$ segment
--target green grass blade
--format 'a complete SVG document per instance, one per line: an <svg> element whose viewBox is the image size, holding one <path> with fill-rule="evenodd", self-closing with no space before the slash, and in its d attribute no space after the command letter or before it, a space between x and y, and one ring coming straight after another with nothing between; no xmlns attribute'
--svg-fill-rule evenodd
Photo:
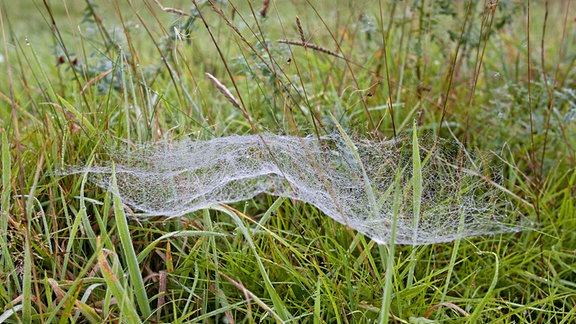
<svg viewBox="0 0 576 324"><path fill-rule="evenodd" d="M23 312L23 321L26 323L30 322L32 318L32 288L33 266L34 263L32 249L33 244L31 236L32 224L35 212L33 207L41 169L44 159L43 155L41 155L39 160L37 163L29 193L28 193L26 201L26 218L24 255L23 294L24 299L23 304L24 305Z"/></svg>
<svg viewBox="0 0 576 324"><path fill-rule="evenodd" d="M64 260L61 273L62 277L61 279L64 280L67 272L67 265L69 264L69 260L73 253L71 252L76 244L76 237L82 234L79 229L82 219L81 215L77 214L72 225L70 229L69 239L66 248L66 252L64 256ZM83 176L86 177L86 175Z"/></svg>
<svg viewBox="0 0 576 324"><path fill-rule="evenodd" d="M130 277L130 281L134 287L135 297L143 316L147 318L151 315L150 303L148 299L140 269L137 256L133 246L126 215L125 215L122 202L118 194L118 187L114 168L113 166L112 179L112 185L111 190L113 194L113 206L117 230L120 237L122 251L127 264Z"/></svg>
<svg viewBox="0 0 576 324"><path fill-rule="evenodd" d="M413 207L413 241L416 242L418 231L420 218L422 197L422 168L420 156L418 135L417 132L417 124L415 119L413 125L412 148L412 195L413 199L412 203ZM412 247L410 259L410 265L408 274L406 287L410 287L413 283L416 264L417 247Z"/></svg>
<svg viewBox="0 0 576 324"><path fill-rule="evenodd" d="M92 229L88 215L86 211L87 209L86 205L85 192L85 186L87 179L87 174L84 174L80 187L80 192L79 199L80 207L76 214L76 218L80 220L82 224L83 230L86 234L93 249L96 250L96 235Z"/></svg>
<svg viewBox="0 0 576 324"><path fill-rule="evenodd" d="M94 265L98 258L100 253L101 253L102 245L98 245L98 240L97 243L97 248L87 261L85 261L85 265L79 272L66 293L61 299L58 305L54 306L51 310L51 314L45 321L45 323L52 323L56 322L56 317L61 313L61 309L68 303L68 299L72 298L76 300L75 293L79 288L84 283L87 278L87 274L91 272L94 268ZM103 311L103 315L108 313Z"/></svg>
<svg viewBox="0 0 576 324"><path fill-rule="evenodd" d="M94 136L98 134L96 127L95 127L85 118L84 114L83 114L70 103L66 100L60 96L58 94L58 97L59 101L63 104L65 108L69 111L80 121L80 125L88 130L88 135L90 136Z"/></svg>
<svg viewBox="0 0 576 324"><path fill-rule="evenodd" d="M480 255L485 254L489 254L493 255L495 259L494 270L494 274L490 285L488 290L485 294L480 301L480 303L476 306L474 311L468 319L468 323L477 323L480 316L485 309L486 304L487 304L489 299L493 297L494 290L498 282L499 274L499 258L497 254L493 252L479 252Z"/></svg>
<svg viewBox="0 0 576 324"><path fill-rule="evenodd" d="M102 323L103 321L94 309L83 302L79 301L78 300L75 304L76 308L77 307L80 312L89 323L94 324Z"/></svg>
<svg viewBox="0 0 576 324"><path fill-rule="evenodd" d="M374 191L359 154L353 142L350 138L346 133L335 117L331 114L331 118L345 142L347 146L351 151L354 157L360 166L365 187L369 202L371 206L370 207L372 217L376 217L378 212L377 211L377 205Z"/></svg>
<svg viewBox="0 0 576 324"><path fill-rule="evenodd" d="M205 251L207 259L212 261L210 262L214 267L214 287L215 291L219 292L221 280L219 267L220 263L219 259L218 250L215 238L212 236L207 239L207 247ZM213 225L209 210L204 208L203 213L203 217L204 225L208 231L213 231ZM222 298L222 294L217 293L215 299L216 309L221 307L225 308L229 305L225 299L226 298Z"/></svg>
<svg viewBox="0 0 576 324"><path fill-rule="evenodd" d="M8 248L7 236L8 232L8 216L10 212L11 186L11 157L9 148L9 144L6 132L2 130L1 150L2 152L2 191L1 198L0 221L0 247L3 262L0 263L0 272L6 274L13 273L14 268L14 264ZM11 289L12 285L6 285L7 294L11 294ZM11 276L11 279L15 281L14 283L18 286L18 280L17 276Z"/></svg>
<svg viewBox="0 0 576 324"><path fill-rule="evenodd" d="M23 293L23 300L22 321L25 323L32 323L32 259L31 247L29 235L28 233L25 237L24 256L24 262L23 285L22 289Z"/></svg>
<svg viewBox="0 0 576 324"><path fill-rule="evenodd" d="M178 237L184 237L207 236L215 236L224 237L227 235L220 233L208 231L185 230L180 231L172 232L165 234L148 244L145 249L140 252L138 256L138 262L142 262L156 246L156 245L169 238Z"/></svg>
<svg viewBox="0 0 576 324"><path fill-rule="evenodd" d="M448 267L446 279L441 300L442 303L445 302L450 284L451 278L453 273L460 244L461 239L457 239L455 242L452 250L450 262Z"/></svg>
<svg viewBox="0 0 576 324"><path fill-rule="evenodd" d="M9 212L10 206L11 175L11 157L9 148L10 146L7 136L6 132L2 129L1 133L2 133L1 147L2 153L2 187L1 206L1 210L3 214ZM2 217L0 222L2 233L5 233L7 226L7 217Z"/></svg>
<svg viewBox="0 0 576 324"><path fill-rule="evenodd" d="M278 197L274 202L267 210L262 217L258 222L259 226L264 226L281 205L288 199L284 197Z"/></svg>
<svg viewBox="0 0 576 324"><path fill-rule="evenodd" d="M389 253L386 253L386 248L383 244L379 246L382 263L386 265L385 282L383 290L382 306L380 312L379 323L383 324L389 322L389 316L393 292L393 278L395 273L394 268L395 242L397 221L400 216L400 207L402 203L401 186L400 182L401 176L401 171L399 170L395 178L394 187L393 216L391 233L390 242L387 247Z"/></svg>
<svg viewBox="0 0 576 324"><path fill-rule="evenodd" d="M461 240L460 238L455 240L451 255L450 262L448 268L445 285L443 291L442 297L441 298L441 302L445 302L447 295L450 283L457 257L460 246ZM465 221L465 213L461 212L459 223L459 227L458 231L460 234L463 229Z"/></svg>
<svg viewBox="0 0 576 324"><path fill-rule="evenodd" d="M142 323L135 308L130 301L132 300L125 290L120 281L107 261L105 252L103 249L99 252L98 259L99 266L101 272L108 287L111 292L116 298L118 302L123 315L125 318L127 323Z"/></svg>
<svg viewBox="0 0 576 324"><path fill-rule="evenodd" d="M320 279L318 279L316 283L316 287L314 295L314 324L318 324L322 323L321 315L322 303L321 297L322 295L321 287L322 283Z"/></svg>
<svg viewBox="0 0 576 324"><path fill-rule="evenodd" d="M251 249L254 254L257 264L260 270L264 285L273 303L275 312L285 321L289 320L293 317L288 311L269 278L266 270L259 255L251 236L248 230L242 221L235 212L231 211L231 210L219 205L211 206L211 209L220 211L230 216L234 221L243 234Z"/></svg>

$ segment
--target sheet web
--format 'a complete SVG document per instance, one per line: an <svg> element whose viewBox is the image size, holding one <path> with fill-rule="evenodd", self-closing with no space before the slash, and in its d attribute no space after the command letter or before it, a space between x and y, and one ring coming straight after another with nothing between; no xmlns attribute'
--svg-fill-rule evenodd
<svg viewBox="0 0 576 324"><path fill-rule="evenodd" d="M120 150L112 153L110 161L94 167L75 169L70 173L89 172L91 180L101 187L109 189L113 162L115 167L119 195L123 202L142 212L142 217L153 216L178 217L217 204L244 201L262 193L290 198L311 204L331 218L364 234L380 244L389 244L393 215L393 194L396 180L402 191L395 244L420 245L451 241L458 238L519 231L527 227L526 219L516 211L512 203L498 186L498 177L489 179L484 175L486 166L475 163L454 142L440 141L423 141L419 145L422 162L422 199L420 216L416 225L413 209L412 139L382 142L355 141L352 148L340 135L302 138L263 133L258 135L231 136L207 140L156 143L129 150ZM375 202L370 198L370 191L374 194Z"/></svg>

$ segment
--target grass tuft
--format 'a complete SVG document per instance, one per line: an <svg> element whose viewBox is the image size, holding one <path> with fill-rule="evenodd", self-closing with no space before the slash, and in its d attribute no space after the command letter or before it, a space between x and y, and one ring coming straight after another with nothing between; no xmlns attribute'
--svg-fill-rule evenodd
<svg viewBox="0 0 576 324"><path fill-rule="evenodd" d="M1 165L0 248L0 323L105 322L273 322L312 323L461 322L570 323L576 313L576 219L576 73L575 31L572 21L573 1L335 1L180 1L105 2L57 1L20 1L0 5L0 156ZM266 195L176 218L143 217L112 193L95 187L86 174L62 175L63 168L114 161L115 147L133 148L149 142L187 138L207 139L234 134L269 132L302 136L340 133L350 146L353 139L388 140L409 133L412 126L412 182L402 188L398 181L382 198L375 189L367 214L381 201L411 202L414 215L421 214L427 191L419 171L427 164L427 156L415 144L427 132L443 137L455 137L467 153L494 152L481 175L514 201L513 211L536 222L534 230L418 247L378 245L302 202ZM395 207L394 221L402 218ZM502 173L491 170L502 165Z"/></svg>

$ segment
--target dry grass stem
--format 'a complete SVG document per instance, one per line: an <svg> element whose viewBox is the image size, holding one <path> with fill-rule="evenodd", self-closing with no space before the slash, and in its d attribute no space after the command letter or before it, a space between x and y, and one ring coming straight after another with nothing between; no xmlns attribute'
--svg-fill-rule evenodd
<svg viewBox="0 0 576 324"><path fill-rule="evenodd" d="M241 106L239 103L232 94L219 80L209 73L205 73L205 74L208 78L216 87L225 97L233 106L241 110L242 110Z"/></svg>
<svg viewBox="0 0 576 324"><path fill-rule="evenodd" d="M284 44L299 46L307 48L327 54L341 59L345 59L346 61L346 58L340 55L336 52L317 45L308 42L302 41L284 40L280 40L277 42Z"/></svg>
<svg viewBox="0 0 576 324"><path fill-rule="evenodd" d="M190 16L190 14L186 12L176 8L169 7L165 7L158 1L160 0L154 0L154 1L160 8L162 10L166 12L173 13L182 16Z"/></svg>

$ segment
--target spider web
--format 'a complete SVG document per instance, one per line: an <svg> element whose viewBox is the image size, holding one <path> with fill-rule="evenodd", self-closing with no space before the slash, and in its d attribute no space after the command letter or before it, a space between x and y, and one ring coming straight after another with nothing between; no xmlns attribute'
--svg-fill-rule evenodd
<svg viewBox="0 0 576 324"><path fill-rule="evenodd" d="M294 199L313 205L329 217L364 234L380 244L398 244L421 245L452 241L459 238L520 231L533 225L519 213L500 184L502 178L493 169L466 154L462 147L453 141L439 140L421 140L418 146L421 164L421 199L419 215L414 214L414 180L412 139L408 138L384 142L355 140L352 145L339 135L335 134L318 138L285 136L264 133L257 135L230 136L208 140L165 142L144 145L137 148L116 150L110 154L110 160L93 167L71 169L68 173L89 173L91 181L103 188L110 189L113 162L118 186L117 194L123 202L142 212L141 217L157 216L178 217L218 204L238 202L248 200L259 194L266 194ZM395 242L390 242L394 212L394 188L401 190L397 220Z"/></svg>

